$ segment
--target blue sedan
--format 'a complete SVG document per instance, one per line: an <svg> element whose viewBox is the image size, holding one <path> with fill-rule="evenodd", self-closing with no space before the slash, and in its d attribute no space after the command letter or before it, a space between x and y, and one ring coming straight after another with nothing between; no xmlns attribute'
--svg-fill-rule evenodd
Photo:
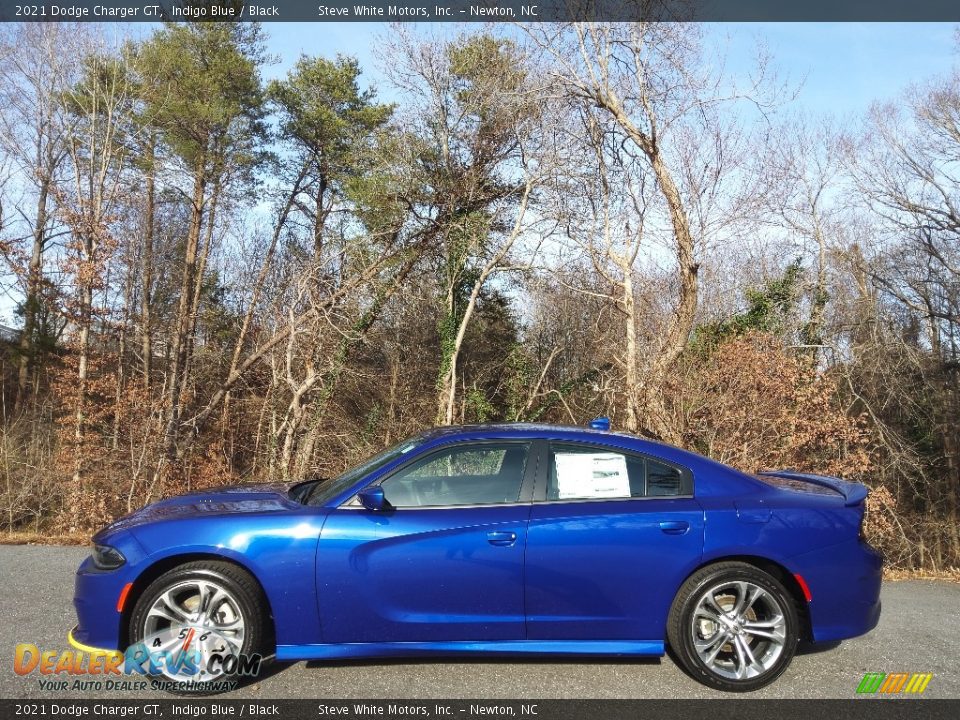
<svg viewBox="0 0 960 720"><path fill-rule="evenodd" d="M221 663L198 664L198 681L235 677L243 663L222 663L223 656L275 655L281 661L443 654L661 656L669 644L676 659L692 677L721 690L749 691L770 683L787 669L799 641L826 642L862 635L878 624L882 561L861 534L867 490L863 485L790 471L747 474L691 452L610 430L603 419L586 428L513 424L437 428L402 442L332 480L225 488L167 499L145 507L103 529L94 538L95 550L76 573L75 605L79 621L69 637L77 647L125 650L138 644L155 650L190 649L203 657L218 653Z"/></svg>

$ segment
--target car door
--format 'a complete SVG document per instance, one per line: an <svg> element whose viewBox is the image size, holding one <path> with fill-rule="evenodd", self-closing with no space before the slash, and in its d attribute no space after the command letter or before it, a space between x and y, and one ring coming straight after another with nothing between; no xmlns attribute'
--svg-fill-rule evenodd
<svg viewBox="0 0 960 720"><path fill-rule="evenodd" d="M353 500L331 512L322 530L317 556L317 579L322 631L325 642L418 642L514 640L524 638L523 565L527 524L537 463L530 441L460 442L422 453L379 482L392 509L370 512Z"/></svg>
<svg viewBox="0 0 960 720"><path fill-rule="evenodd" d="M535 495L528 528L526 563L526 599L528 638L534 640L662 640L666 617L674 594L688 572L699 563L703 544L703 511L692 495L692 476L688 470L660 459L636 454L615 447L574 443L552 443Z"/></svg>

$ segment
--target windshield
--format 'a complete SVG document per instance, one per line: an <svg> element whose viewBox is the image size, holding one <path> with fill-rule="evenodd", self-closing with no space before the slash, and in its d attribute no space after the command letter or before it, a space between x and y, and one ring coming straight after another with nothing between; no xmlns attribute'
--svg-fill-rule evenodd
<svg viewBox="0 0 960 720"><path fill-rule="evenodd" d="M413 450L423 442L421 437L406 440L383 451L331 480L318 483L305 499L304 504L312 506L318 506L324 504L364 476L371 473Z"/></svg>

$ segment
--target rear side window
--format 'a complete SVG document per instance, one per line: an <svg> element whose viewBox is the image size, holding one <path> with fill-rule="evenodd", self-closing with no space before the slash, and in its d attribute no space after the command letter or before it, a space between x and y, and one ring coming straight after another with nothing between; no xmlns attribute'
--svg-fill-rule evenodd
<svg viewBox="0 0 960 720"><path fill-rule="evenodd" d="M548 501L584 499L618 499L683 496L691 494L691 485L689 473L677 467L651 458L601 447L593 447L574 444L552 444L546 495Z"/></svg>
<svg viewBox="0 0 960 720"><path fill-rule="evenodd" d="M661 463L651 459L646 459L646 496L675 496L684 494L682 473L678 468Z"/></svg>

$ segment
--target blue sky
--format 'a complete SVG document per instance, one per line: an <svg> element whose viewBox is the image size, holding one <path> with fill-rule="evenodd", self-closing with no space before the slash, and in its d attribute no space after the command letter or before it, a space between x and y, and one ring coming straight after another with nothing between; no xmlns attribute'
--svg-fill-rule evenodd
<svg viewBox="0 0 960 720"><path fill-rule="evenodd" d="M725 56L728 72L745 78L753 66L758 44L766 46L780 75L801 89L793 107L816 115L827 114L855 120L874 102L893 99L912 83L950 72L957 61L955 27L949 24L821 23L757 23L705 25L706 40L712 47L709 57ZM266 23L270 51L280 61L266 70L267 77L283 76L301 54L332 56L341 53L356 56L365 72L365 80L383 86L382 100L393 100L378 68L377 52L378 40L391 31L386 23ZM0 299L0 322L19 324L12 315L13 299L4 295ZM139 34L149 33L155 26L140 24L134 27Z"/></svg>
<svg viewBox="0 0 960 720"><path fill-rule="evenodd" d="M753 65L758 44L765 44L781 76L800 86L797 106L816 114L828 112L841 117L862 113L873 101L891 99L912 83L948 72L956 61L955 28L952 24L897 23L717 23L704 25L707 39L727 60L727 68L731 73L745 76ZM368 79L382 86L376 60L377 39L390 31L388 25L376 23L267 24L270 51L282 59L268 71L269 76L283 74L300 54L334 56L337 52L356 56Z"/></svg>

